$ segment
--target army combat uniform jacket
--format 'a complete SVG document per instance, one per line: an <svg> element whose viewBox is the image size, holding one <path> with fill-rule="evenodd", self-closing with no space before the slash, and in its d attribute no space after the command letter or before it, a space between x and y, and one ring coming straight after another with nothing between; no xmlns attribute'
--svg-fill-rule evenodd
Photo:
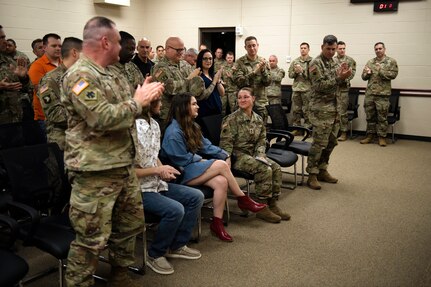
<svg viewBox="0 0 431 287"><path fill-rule="evenodd" d="M205 89L204 81L201 77L197 76L189 80L187 78L194 69L185 61L181 60L178 64L170 62L167 58L163 57L153 68L152 73L154 80L165 84L165 90L161 98L162 100L162 105L160 118L166 119L172 101L172 97L178 94L189 92L198 99Z"/></svg>
<svg viewBox="0 0 431 287"><path fill-rule="evenodd" d="M141 113L142 109L131 97L130 87L123 84L128 81L119 75L115 75L108 70L98 65L84 55L72 66L64 76L63 85L62 101L67 109L68 125L66 136L65 163L70 170L83 171L91 171L106 170L131 165L134 155L134 149L130 129L134 123L135 117Z"/></svg>
<svg viewBox="0 0 431 287"><path fill-rule="evenodd" d="M366 66L371 69L371 74L368 74L365 72L362 73L362 78L364 81L368 81L366 92L365 94L386 96L390 96L391 92L391 81L397 77L398 73L398 66L396 60L390 57L386 56L380 61L376 58L378 57L372 59L367 62ZM380 70L377 70L377 65L380 64Z"/></svg>

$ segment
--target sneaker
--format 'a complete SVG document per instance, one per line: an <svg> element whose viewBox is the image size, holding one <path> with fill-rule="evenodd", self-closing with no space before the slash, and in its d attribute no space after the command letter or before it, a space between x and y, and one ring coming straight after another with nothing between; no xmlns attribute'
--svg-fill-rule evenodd
<svg viewBox="0 0 431 287"><path fill-rule="evenodd" d="M159 274L166 275L168 275L174 273L174 271L173 267L167 260L164 256L159 257L157 258L153 258L148 255L147 254L147 258L146 265L150 268L155 272Z"/></svg>
<svg viewBox="0 0 431 287"><path fill-rule="evenodd" d="M201 258L202 255L201 255L200 251L192 248L190 248L185 245L184 246L176 250L170 250L165 256L169 258L177 258L195 260Z"/></svg>

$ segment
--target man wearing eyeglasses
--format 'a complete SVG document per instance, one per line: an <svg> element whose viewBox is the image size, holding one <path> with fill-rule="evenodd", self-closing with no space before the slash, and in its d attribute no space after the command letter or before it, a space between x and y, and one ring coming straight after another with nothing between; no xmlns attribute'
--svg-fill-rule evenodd
<svg viewBox="0 0 431 287"><path fill-rule="evenodd" d="M182 59L185 51L184 48L184 42L178 37L171 37L166 40L165 47L165 57L163 58L153 67L152 74L154 80L165 84L165 90L162 96L162 106L160 114L160 120L166 119L171 103L172 97L178 94L188 92L192 93L195 97L199 97L205 89L204 81L199 75L201 72L199 68L193 69L186 61Z"/></svg>
<svg viewBox="0 0 431 287"><path fill-rule="evenodd" d="M388 124L387 117L389 105L389 97L391 94L391 81L397 77L398 73L398 68L396 60L385 55L385 50L386 51L384 43L378 41L374 46L376 57L368 61L362 73L362 78L364 81L368 81L364 102L364 107L366 115L367 125L367 137L359 142L362 144L367 144L372 142L376 133L379 137L379 145L383 147L386 146L386 136Z"/></svg>
<svg viewBox="0 0 431 287"><path fill-rule="evenodd" d="M258 51L259 45L255 36L250 36L245 39L245 47L247 54L238 59L235 64L233 70L233 79L239 89L245 87L249 87L253 89L253 93L256 98L253 110L263 118L264 123L266 123L268 115L267 114L266 107L268 103L265 87L269 86L271 81L269 66L266 60L262 57L258 56Z"/></svg>
<svg viewBox="0 0 431 287"><path fill-rule="evenodd" d="M152 49L150 40L146 39L148 38L142 38L138 43L137 48L138 54L137 52L132 60L132 61L139 69L144 77L145 78L149 75L154 64L150 59L149 56Z"/></svg>

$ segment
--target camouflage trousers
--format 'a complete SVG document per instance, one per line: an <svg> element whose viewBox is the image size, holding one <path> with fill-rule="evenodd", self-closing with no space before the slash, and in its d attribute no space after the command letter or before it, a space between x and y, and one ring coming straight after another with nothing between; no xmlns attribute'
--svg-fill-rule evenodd
<svg viewBox="0 0 431 287"><path fill-rule="evenodd" d="M141 194L138 181L134 170L130 166L105 171L83 172L69 172L69 177L72 185L71 206L69 213L71 222L76 234L76 238L71 244L68 256L68 264L66 272L66 278L67 286L94 286L94 280L92 276L96 270L100 252L107 247L109 251L109 260L111 265L124 267L133 264L136 235L144 230L144 218Z"/></svg>
<svg viewBox="0 0 431 287"><path fill-rule="evenodd" d="M236 92L232 93L225 92L227 93L224 94L226 95L221 97L222 105L222 113L223 117L227 115L229 111L229 113L233 113L237 108L237 97ZM229 106L229 110L228 109Z"/></svg>
<svg viewBox="0 0 431 287"><path fill-rule="evenodd" d="M337 100L338 109L340 116L340 131L343 132L347 132L348 130L348 115L347 110L349 102L348 90L346 91L340 91L340 96Z"/></svg>
<svg viewBox="0 0 431 287"><path fill-rule="evenodd" d="M309 128L311 128L311 124L309 118L309 109L310 93L309 91L305 92L293 91L292 98L293 105L293 109L292 111L293 117L292 124L296 126L302 126L301 123L301 119L303 116L304 120L304 127Z"/></svg>
<svg viewBox="0 0 431 287"><path fill-rule="evenodd" d="M328 116L328 114L323 115L318 112L311 115L311 119L313 126L313 141L309 152L307 166L306 171L310 174L318 174L320 170L326 170L329 163L329 159L332 152L335 147L338 143L337 139L339 130L339 124L336 120L336 114L335 112L331 120L327 118L322 120L322 116Z"/></svg>
<svg viewBox="0 0 431 287"><path fill-rule="evenodd" d="M366 94L364 101L364 107L366 116L367 124L367 134L371 134L375 135L376 133L380 137L386 137L387 133L388 124L387 120L388 110L390 104L388 96L372 95Z"/></svg>
<svg viewBox="0 0 431 287"><path fill-rule="evenodd" d="M239 155L233 165L233 168L254 175L255 189L256 195L259 199L264 200L269 198L276 197L280 194L282 181L282 175L280 166L275 162L270 159L266 159L271 163L271 167L257 160L252 156L244 154Z"/></svg>

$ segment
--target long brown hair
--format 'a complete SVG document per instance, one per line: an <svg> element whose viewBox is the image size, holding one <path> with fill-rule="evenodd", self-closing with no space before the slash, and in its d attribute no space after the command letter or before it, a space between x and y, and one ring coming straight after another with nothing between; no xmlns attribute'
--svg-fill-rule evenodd
<svg viewBox="0 0 431 287"><path fill-rule="evenodd" d="M173 97L167 119L167 126L175 119L179 124L184 134L186 141L186 145L189 150L194 153L198 151L202 146L202 133L200 128L198 124L194 120L191 115L190 105L192 97L192 94L188 93L182 93L184 94L179 94Z"/></svg>

